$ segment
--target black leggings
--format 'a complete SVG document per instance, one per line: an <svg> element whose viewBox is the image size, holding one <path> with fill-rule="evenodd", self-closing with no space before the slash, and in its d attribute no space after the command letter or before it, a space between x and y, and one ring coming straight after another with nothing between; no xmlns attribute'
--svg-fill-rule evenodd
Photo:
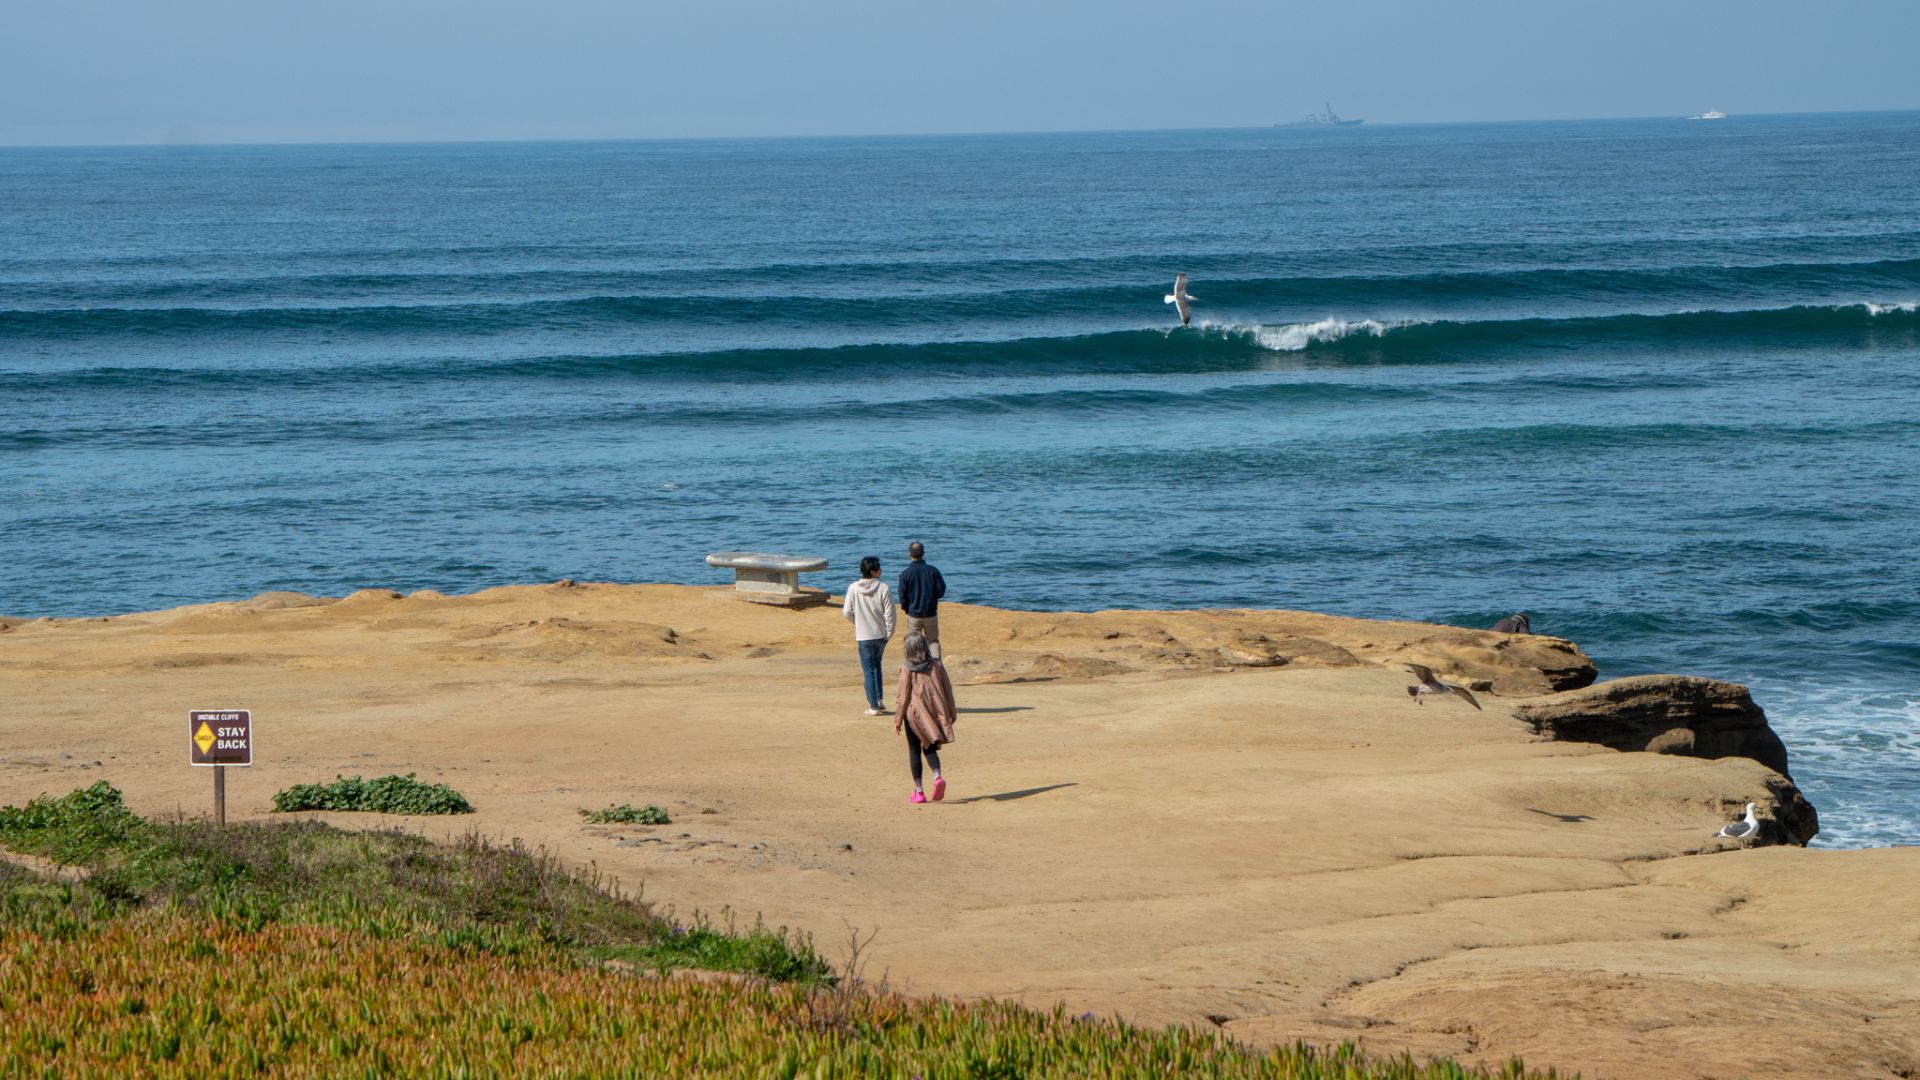
<svg viewBox="0 0 1920 1080"><path fill-rule="evenodd" d="M931 747L923 747L911 725L907 724L905 728L910 769L915 784L922 782L923 772L921 759L923 754L927 763L938 773L941 769L937 748Z"/></svg>

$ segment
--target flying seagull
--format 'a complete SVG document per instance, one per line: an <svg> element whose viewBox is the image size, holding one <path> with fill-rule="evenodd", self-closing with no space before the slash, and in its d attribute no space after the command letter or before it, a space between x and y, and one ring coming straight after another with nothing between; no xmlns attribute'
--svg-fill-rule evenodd
<svg viewBox="0 0 1920 1080"><path fill-rule="evenodd" d="M1753 840L1757 837L1758 823L1755 811L1757 805L1751 802L1747 804L1744 819L1726 825L1714 835L1721 838L1732 838L1745 843Z"/></svg>
<svg viewBox="0 0 1920 1080"><path fill-rule="evenodd" d="M1173 292L1164 296L1164 302L1175 305L1184 327L1190 324L1190 303L1196 299L1187 292L1187 273L1181 272L1177 274Z"/></svg>
<svg viewBox="0 0 1920 1080"><path fill-rule="evenodd" d="M1407 662L1406 666L1416 678L1420 680L1419 685L1406 687L1408 694L1414 698L1416 704L1423 704L1425 694L1451 694L1462 698L1478 710L1483 710L1471 692L1463 686L1439 681L1430 667Z"/></svg>

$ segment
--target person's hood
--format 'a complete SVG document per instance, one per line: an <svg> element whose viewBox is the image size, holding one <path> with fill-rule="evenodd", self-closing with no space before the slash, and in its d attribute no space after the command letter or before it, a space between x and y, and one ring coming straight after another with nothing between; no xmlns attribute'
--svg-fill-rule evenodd
<svg viewBox="0 0 1920 1080"><path fill-rule="evenodd" d="M905 665L908 670L917 673L927 673L932 669L936 661L930 657L928 660L916 663L908 661Z"/></svg>
<svg viewBox="0 0 1920 1080"><path fill-rule="evenodd" d="M849 587L854 591L871 594L884 587L884 581L878 577L858 580Z"/></svg>

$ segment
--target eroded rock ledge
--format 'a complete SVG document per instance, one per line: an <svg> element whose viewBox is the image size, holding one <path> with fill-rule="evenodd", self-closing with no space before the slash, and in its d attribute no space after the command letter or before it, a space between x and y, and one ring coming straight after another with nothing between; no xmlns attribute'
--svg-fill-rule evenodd
<svg viewBox="0 0 1920 1080"><path fill-rule="evenodd" d="M1742 756L1751 758L1782 774L1789 774L1787 751L1744 685L1703 678L1673 675L1647 675L1617 679L1519 706L1515 714L1532 725L1537 733L1556 739L1597 743L1623 750L1638 750L1710 758Z"/></svg>
<svg viewBox="0 0 1920 1080"><path fill-rule="evenodd" d="M1384 662L1417 662L1468 682L1471 689L1514 695L1573 690L1593 684L1598 672L1590 658L1572 641L1547 635L1513 635L1459 628L1445 627L1410 640L1381 658Z"/></svg>
<svg viewBox="0 0 1920 1080"><path fill-rule="evenodd" d="M1733 756L1751 758L1780 775L1765 784L1776 803L1762 831L1770 842L1806 845L1818 831L1817 812L1791 781L1786 748L1744 685L1691 676L1647 675L1613 680L1517 706L1515 715L1532 726L1536 734L1550 739L1593 743L1627 751L1646 751L1714 759Z"/></svg>

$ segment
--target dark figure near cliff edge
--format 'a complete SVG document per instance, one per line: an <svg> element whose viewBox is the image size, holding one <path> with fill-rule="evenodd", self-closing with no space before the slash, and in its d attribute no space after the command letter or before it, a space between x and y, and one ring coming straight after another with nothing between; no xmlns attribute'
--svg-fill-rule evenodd
<svg viewBox="0 0 1920 1080"><path fill-rule="evenodd" d="M1523 612L1519 612L1497 622L1491 629L1494 632L1513 634L1531 634L1529 617Z"/></svg>

